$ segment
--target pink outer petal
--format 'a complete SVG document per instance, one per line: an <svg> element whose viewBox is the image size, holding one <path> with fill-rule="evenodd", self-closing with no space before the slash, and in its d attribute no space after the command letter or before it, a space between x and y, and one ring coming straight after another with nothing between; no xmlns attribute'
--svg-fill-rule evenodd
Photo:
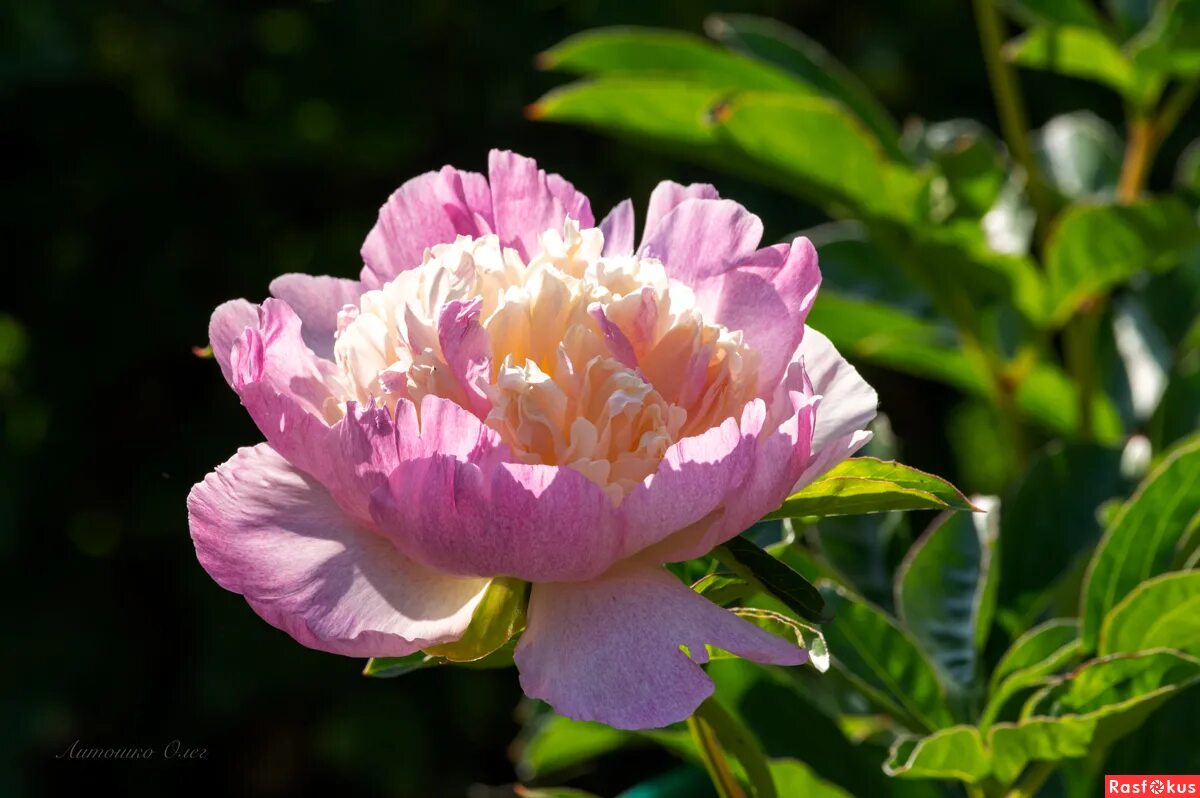
<svg viewBox="0 0 1200 798"><path fill-rule="evenodd" d="M273 296L283 300L293 309L302 322L301 330L304 342L318 356L328 360L333 360L334 335L337 329L339 312L347 305L357 305L363 292L363 287L358 281L326 276L316 276L298 273L288 273L275 278L270 285L270 292Z"/></svg>
<svg viewBox="0 0 1200 798"><path fill-rule="evenodd" d="M378 288L401 272L421 264L425 250L437 244L452 243L460 234L476 237L494 232L491 197L486 178L477 173L459 171L447 165L438 171L425 173L404 183L380 209L378 221L365 240L361 252L365 265L361 275L365 288Z"/></svg>
<svg viewBox="0 0 1200 798"><path fill-rule="evenodd" d="M716 301L710 317L730 329L743 331L747 343L761 354L759 389L766 392L778 384L804 334L805 320L816 297L821 280L816 252L808 238L798 237L790 245L782 244L762 249L716 279Z"/></svg>
<svg viewBox="0 0 1200 798"><path fill-rule="evenodd" d="M850 456L870 440L872 433L864 431L876 414L878 399L876 392L838 352L826 336L808 327L798 352L815 392L823 396L817 413L812 448L812 460L793 487L793 492L812 482L835 465Z"/></svg>
<svg viewBox="0 0 1200 798"><path fill-rule="evenodd" d="M799 362L793 363L769 406L760 401L746 405L741 424L744 433L759 430L747 476L725 503L722 515L710 523L683 529L647 551L646 556L662 562L683 561L704 555L715 547L745 530L764 515L780 506L811 462L811 444L820 397L815 396Z"/></svg>
<svg viewBox="0 0 1200 798"><path fill-rule="evenodd" d="M194 487L188 498L189 524L201 565L222 587L243 595L260 616L310 648L351 656L404 656L427 646L459 639L469 623L488 581L450 577L425 568L402 556L386 539L360 527L342 513L327 491L265 444L243 449Z"/></svg>
<svg viewBox="0 0 1200 798"><path fill-rule="evenodd" d="M227 382L232 386L231 354L234 343L247 327L257 326L259 318L258 306L243 299L236 299L228 301L217 307L211 317L209 325L209 339L214 358L218 363L222 373Z"/></svg>
<svg viewBox="0 0 1200 798"><path fill-rule="evenodd" d="M574 469L506 462L507 450L480 420L454 403L428 395L422 401L419 427L415 407L405 400L396 406L396 426L400 461L389 482L390 491L376 491L371 509L377 522L409 557L445 572L475 576L509 575L530 581L574 580L594 578L618 559L625 535L611 501L603 490Z"/></svg>
<svg viewBox="0 0 1200 798"><path fill-rule="evenodd" d="M662 262L669 276L696 289L699 296L705 280L727 271L754 253L761 239L763 231L761 220L732 200L686 199L659 219L653 227L649 226L638 251L639 256L656 258Z"/></svg>
<svg viewBox="0 0 1200 798"><path fill-rule="evenodd" d="M626 199L616 205L604 219L600 222L599 226L604 238L604 245L602 254L607 257L632 255L634 249L635 223L633 206L630 200Z"/></svg>
<svg viewBox="0 0 1200 798"><path fill-rule="evenodd" d="M699 525L719 510L728 499L741 490L750 474L757 442L757 428L742 428L736 419L732 418L700 435L678 441L668 449L655 474L626 496L619 509L629 531L625 553L629 555L693 525Z"/></svg>
<svg viewBox="0 0 1200 798"><path fill-rule="evenodd" d="M547 230L560 230L567 217L575 219L582 228L592 228L595 224L588 197L574 189L573 185L556 174L549 174L539 169L535 161L508 151L492 150L489 155L489 177L496 230L505 246L513 247L527 261L541 251L539 236Z"/></svg>
<svg viewBox="0 0 1200 798"><path fill-rule="evenodd" d="M548 701L559 713L580 720L594 720L622 729L658 728L686 719L713 690L713 684L697 663L707 662L707 644L755 661L785 665L803 664L808 652L743 620L697 594L661 568L643 562L626 562L606 575L588 582L535 584L531 595L527 629L514 654L525 694Z"/></svg>
<svg viewBox="0 0 1200 798"><path fill-rule="evenodd" d="M370 524L370 494L384 484L396 461L393 424L385 408L348 406L345 416L331 427L324 418L324 404L331 396L328 382L333 365L316 357L302 342L299 318L283 300L267 299L260 311L261 319L256 326L245 329L235 345L232 362L234 388L269 444L290 462L325 485L345 512L363 523Z"/></svg>
<svg viewBox="0 0 1200 798"><path fill-rule="evenodd" d="M663 218L685 200L692 199L716 200L720 198L717 189L709 184L691 184L686 186L670 181L661 181L652 192L649 201L643 235L643 241L648 238Z"/></svg>

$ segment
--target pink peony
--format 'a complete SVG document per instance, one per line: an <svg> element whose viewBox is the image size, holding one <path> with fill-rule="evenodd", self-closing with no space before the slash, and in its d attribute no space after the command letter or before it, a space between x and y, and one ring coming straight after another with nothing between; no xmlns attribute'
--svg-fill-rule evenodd
<svg viewBox="0 0 1200 798"><path fill-rule="evenodd" d="M635 249L633 205L624 200L596 227L588 198L523 156L493 150L488 177L447 167L410 180L390 197L363 246L360 281L288 273L274 280L262 305L234 299L214 311L209 337L223 373L267 440L240 452L193 488L188 501L190 530L203 568L224 588L242 594L260 616L308 647L355 657L404 655L461 638L493 576L530 582L527 627L514 653L523 689L565 715L626 728L658 727L686 718L714 689L701 667L708 645L761 662L789 665L805 662L807 652L713 604L671 575L661 564L696 558L740 532L867 441L877 396L822 335L804 326L820 280L815 249L805 237L760 249L761 220L706 185L659 184L651 196L641 244Z"/></svg>

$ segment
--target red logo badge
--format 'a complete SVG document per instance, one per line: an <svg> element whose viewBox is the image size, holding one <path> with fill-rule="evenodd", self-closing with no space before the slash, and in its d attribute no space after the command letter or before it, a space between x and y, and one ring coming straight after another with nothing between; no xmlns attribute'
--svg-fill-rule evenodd
<svg viewBox="0 0 1200 798"><path fill-rule="evenodd" d="M1104 780L1106 798L1113 796L1200 796L1200 776L1184 775L1105 775Z"/></svg>

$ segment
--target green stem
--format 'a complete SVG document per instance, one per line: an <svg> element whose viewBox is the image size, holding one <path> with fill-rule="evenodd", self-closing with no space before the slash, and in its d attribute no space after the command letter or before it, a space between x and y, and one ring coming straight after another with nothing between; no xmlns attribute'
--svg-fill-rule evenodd
<svg viewBox="0 0 1200 798"><path fill-rule="evenodd" d="M1155 125L1156 144L1160 144L1167 139L1174 130L1183 115L1193 103L1200 92L1200 78L1196 78L1177 87L1164 104Z"/></svg>
<svg viewBox="0 0 1200 798"><path fill-rule="evenodd" d="M746 795L731 769L715 733L712 728L701 716L699 707L695 714L687 719L687 725L699 752L719 798L746 798Z"/></svg>
<svg viewBox="0 0 1200 798"><path fill-rule="evenodd" d="M1094 438L1094 394L1096 386L1095 357L1095 342L1101 311L1101 302L1086 303L1068 323L1064 330L1064 351L1068 368L1075 382L1077 405L1077 428L1079 437L1086 442Z"/></svg>
<svg viewBox="0 0 1200 798"><path fill-rule="evenodd" d="M1032 798L1057 767L1054 762L1036 762L1027 769L1023 777L1007 794L1006 798Z"/></svg>
<svg viewBox="0 0 1200 798"><path fill-rule="evenodd" d="M975 16L988 76L994 97L1003 137L1014 159L1023 169L1027 175L1030 198L1039 218L1039 227L1043 227L1049 219L1050 204L1048 195L1029 142L1027 118L1015 71L1002 55L1003 39L1003 23L995 0L974 0Z"/></svg>
<svg viewBox="0 0 1200 798"><path fill-rule="evenodd" d="M748 729L713 698L709 698L697 709L689 723L696 720L715 733L717 741L742 764L753 798L777 798L776 789L766 756L757 740ZM714 771L710 769L710 777Z"/></svg>

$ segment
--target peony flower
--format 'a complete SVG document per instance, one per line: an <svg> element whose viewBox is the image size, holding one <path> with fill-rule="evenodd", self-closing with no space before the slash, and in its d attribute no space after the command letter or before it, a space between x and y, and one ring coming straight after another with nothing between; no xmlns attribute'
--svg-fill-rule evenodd
<svg viewBox="0 0 1200 798"><path fill-rule="evenodd" d="M816 252L807 239L760 248L761 220L706 185L659 184L650 199L642 240L636 248L632 204L624 200L597 227L587 198L566 181L516 154L492 151L488 177L447 167L410 180L390 197L363 245L360 280L288 274L275 279L265 302L227 301L213 314L209 338L221 369L267 441L240 451L193 488L187 505L199 562L220 585L243 596L261 617L311 648L352 656L401 656L460 640L493 579L506 577L530 583L525 631L513 653L523 689L568 716L626 728L660 727L686 718L714 689L701 668L709 645L765 664L800 665L807 652L711 603L662 567L703 555L743 530L867 441L876 395L824 337L804 325L820 281Z"/></svg>

